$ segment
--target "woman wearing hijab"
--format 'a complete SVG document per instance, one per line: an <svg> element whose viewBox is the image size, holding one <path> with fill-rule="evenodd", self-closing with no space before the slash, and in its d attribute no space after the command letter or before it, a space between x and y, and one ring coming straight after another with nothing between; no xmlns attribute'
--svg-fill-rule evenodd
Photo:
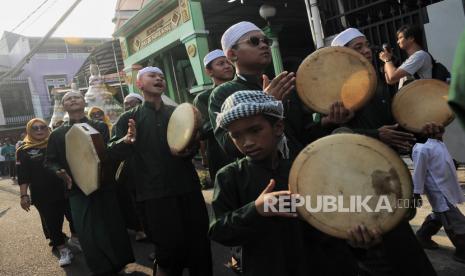
<svg viewBox="0 0 465 276"><path fill-rule="evenodd" d="M112 125L112 124L109 117L107 116L102 108L94 106L95 107L91 107L88 112L88 117L91 119L104 122L108 127L110 133L111 133Z"/></svg>
<svg viewBox="0 0 465 276"><path fill-rule="evenodd" d="M29 121L26 127L26 136L23 144L17 149L18 171L18 182L20 186L21 202L21 206L25 211L29 211L31 203L35 205L40 215L44 220L52 245L57 248L60 254L59 265L64 266L71 264L73 256L70 250L66 245L66 236L62 231L62 229L67 202L65 198L65 187L63 181L44 168L44 163L48 141L50 132L46 122L41 119L36 118ZM28 193L28 188L30 191L30 196Z"/></svg>

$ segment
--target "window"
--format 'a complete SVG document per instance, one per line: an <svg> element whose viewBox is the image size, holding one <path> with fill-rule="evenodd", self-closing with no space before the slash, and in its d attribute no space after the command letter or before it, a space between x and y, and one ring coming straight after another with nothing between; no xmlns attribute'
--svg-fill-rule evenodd
<svg viewBox="0 0 465 276"><path fill-rule="evenodd" d="M56 88L65 87L67 84L66 78L47 78L44 80L50 96L50 94L53 88Z"/></svg>

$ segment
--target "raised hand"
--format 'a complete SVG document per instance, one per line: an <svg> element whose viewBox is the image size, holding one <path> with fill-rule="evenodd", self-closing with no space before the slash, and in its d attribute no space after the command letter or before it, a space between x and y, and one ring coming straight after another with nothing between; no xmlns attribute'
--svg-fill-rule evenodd
<svg viewBox="0 0 465 276"><path fill-rule="evenodd" d="M124 138L124 143L129 144L134 144L136 140L136 124L134 120L133 119L129 119L128 124L128 130L126 135Z"/></svg>
<svg viewBox="0 0 465 276"><path fill-rule="evenodd" d="M262 76L263 80L263 88L266 93L274 97L278 100L283 100L292 90L295 86L295 73L291 72L284 71L277 76L270 82L269 78L265 75Z"/></svg>
<svg viewBox="0 0 465 276"><path fill-rule="evenodd" d="M278 200L280 196L285 196L290 199L292 195L290 191L286 190L273 192L276 182L272 178L267 186L262 192L259 197L255 201L255 206L258 212L262 216L267 217L276 216L294 218L298 217L296 213L287 212L279 210L279 206L277 206ZM264 208L266 204L268 208Z"/></svg>

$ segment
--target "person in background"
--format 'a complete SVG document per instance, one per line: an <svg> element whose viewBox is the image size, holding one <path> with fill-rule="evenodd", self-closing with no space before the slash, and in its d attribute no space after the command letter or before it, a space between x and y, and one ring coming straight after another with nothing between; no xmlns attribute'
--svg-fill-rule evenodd
<svg viewBox="0 0 465 276"><path fill-rule="evenodd" d="M383 234L381 244L377 246L354 250L355 255L364 271L375 275L406 274L436 275L430 260L417 240L407 218L406 218L389 232ZM410 133L401 130L392 115L391 104L393 96L386 87L382 79L378 79L378 83L375 94L367 104L355 113L352 119L342 125L350 128L353 132L369 136L377 139L399 151L409 152L417 139ZM364 56L367 60L372 61L372 51L365 35L355 28L348 28L336 36L331 43L332 46L342 46L350 48ZM426 124L421 131L426 138L437 133L444 127L433 124Z"/></svg>
<svg viewBox="0 0 465 276"><path fill-rule="evenodd" d="M200 150L202 158L202 162L204 166L209 168L211 182L213 182L216 176L216 172L226 164L227 157L225 157L225 153L216 140L213 131L208 112L208 104L209 98L214 88L224 83L233 79L234 75L234 68L227 58L222 50L217 49L208 53L203 59L206 73L211 77L214 84L214 87L198 94L193 102L194 106L200 111L203 119L201 134Z"/></svg>
<svg viewBox="0 0 465 276"><path fill-rule="evenodd" d="M5 161L5 157L1 152L4 146L4 144L1 140L0 143L0 176L3 176L7 174L6 169L7 171L7 165Z"/></svg>
<svg viewBox="0 0 465 276"><path fill-rule="evenodd" d="M54 174L45 169L44 164L46 153L46 149L50 133L48 128L46 122L38 118L28 121L26 128L27 134L22 144L17 150L18 172L18 182L20 186L20 202L23 209L28 212L32 203L36 207L40 215L46 233L49 237L53 247L57 248L60 254L59 265L63 267L71 264L73 256L70 250L66 245L66 236L62 231L63 221L67 204L65 197L65 187L63 181ZM28 188L30 191L30 196L28 193Z"/></svg>
<svg viewBox="0 0 465 276"><path fill-rule="evenodd" d="M52 130L54 130L62 125L64 122L63 120L57 120L52 126Z"/></svg>
<svg viewBox="0 0 465 276"><path fill-rule="evenodd" d="M131 157L121 162L117 170L116 179L118 184L117 189L118 203L119 201L123 216L126 222L126 228L136 231L135 238L136 241L142 241L147 238L147 234L145 232L146 227L148 229L146 220L145 209L142 203L136 201L136 183L132 182L133 176L131 170L133 161ZM130 110L138 106L143 103L144 99L140 94L134 93L130 93L125 97L123 102L124 106L124 111Z"/></svg>
<svg viewBox="0 0 465 276"><path fill-rule="evenodd" d="M384 49L379 55L379 59L384 62L384 69L386 82L389 84L394 84L399 83L399 89L408 81L415 79L432 79L432 59L429 53L423 50L422 30L418 26L404 25L397 32L397 43L400 49L404 50L407 53L408 57L397 69L392 60L392 52Z"/></svg>
<svg viewBox="0 0 465 276"><path fill-rule="evenodd" d="M107 125L110 133L111 133L112 128L112 124L109 117L105 113L103 109L99 107L94 106L94 107L89 108L88 115L89 119L90 119L103 122Z"/></svg>
<svg viewBox="0 0 465 276"><path fill-rule="evenodd" d="M26 137L26 133L24 132L23 131L20 135L20 138L15 145L16 150L22 145L24 144L24 138Z"/></svg>
<svg viewBox="0 0 465 276"><path fill-rule="evenodd" d="M1 151L1 153L5 158L6 165L7 165L11 180L12 179L16 179L16 163L15 159L16 153L16 149L14 145L12 143L10 138L6 138L5 140L5 144Z"/></svg>
<svg viewBox="0 0 465 276"><path fill-rule="evenodd" d="M465 263L465 218L456 205L465 202L465 198L459 184L457 176L454 162L442 140L442 134L436 136L438 137L428 139L425 143L418 143L414 146L412 157L414 164L413 180L414 186L414 192L418 196L425 193L432 208L433 213L427 216L419 230L416 233L418 239L424 248L431 249L436 249L440 246L431 239L443 225L448 237L456 248L453 258L459 262Z"/></svg>
<svg viewBox="0 0 465 276"><path fill-rule="evenodd" d="M142 95L135 93L129 93L124 99L123 103L124 107L124 111L127 111L143 103L144 99Z"/></svg>

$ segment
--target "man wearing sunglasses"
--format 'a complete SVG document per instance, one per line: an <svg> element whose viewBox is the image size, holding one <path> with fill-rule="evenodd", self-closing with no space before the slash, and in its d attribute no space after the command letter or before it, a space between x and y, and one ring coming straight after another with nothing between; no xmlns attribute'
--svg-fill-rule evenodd
<svg viewBox="0 0 465 276"><path fill-rule="evenodd" d="M261 29L252 23L248 22L240 22L227 29L222 37L221 42L224 53L229 60L235 65L236 71L236 75L234 79L215 88L210 95L208 111L215 137L220 145L229 156L229 161L233 161L237 157L242 156L231 141L227 132L216 126L216 117L220 110L222 105L226 98L235 92L243 90L262 90L280 100L286 97L294 87L295 73L283 72L270 81L263 73L268 66L272 63L272 59L270 47L272 40L266 37Z"/></svg>

